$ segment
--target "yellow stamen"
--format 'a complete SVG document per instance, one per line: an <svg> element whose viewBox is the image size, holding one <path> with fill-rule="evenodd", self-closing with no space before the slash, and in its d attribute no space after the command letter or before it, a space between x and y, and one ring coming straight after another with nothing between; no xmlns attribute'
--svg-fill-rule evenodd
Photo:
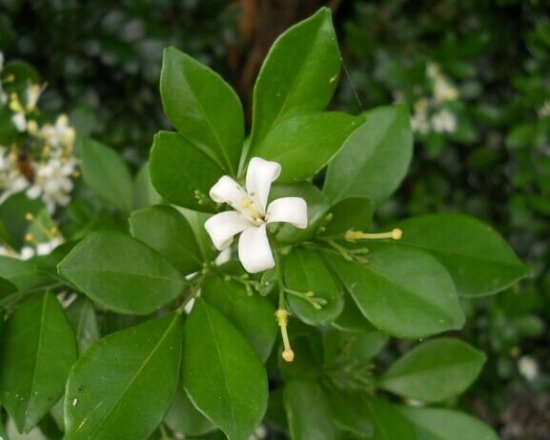
<svg viewBox="0 0 550 440"><path fill-rule="evenodd" d="M360 231L348 230L345 234L345 240L350 242L354 242L355 240L364 239L382 239L389 238L394 240L398 240L402 238L402 230L395 227L392 231L383 233L364 233Z"/></svg>
<svg viewBox="0 0 550 440"><path fill-rule="evenodd" d="M253 203L251 199L249 198L243 198L241 201L241 206L243 209L247 209L251 207Z"/></svg>
<svg viewBox="0 0 550 440"><path fill-rule="evenodd" d="M26 212L25 219L30 222L34 220L34 215L32 213L28 212L27 214Z"/></svg>
<svg viewBox="0 0 550 440"><path fill-rule="evenodd" d="M26 233L24 239L25 237L25 241L31 242L35 240L34 235L31 233Z"/></svg>
<svg viewBox="0 0 550 440"><path fill-rule="evenodd" d="M278 309L275 314L278 324L280 327L283 341L284 349L282 353L282 358L287 362L292 362L294 359L294 353L290 346L290 342L288 337L287 328L289 312L284 309Z"/></svg>

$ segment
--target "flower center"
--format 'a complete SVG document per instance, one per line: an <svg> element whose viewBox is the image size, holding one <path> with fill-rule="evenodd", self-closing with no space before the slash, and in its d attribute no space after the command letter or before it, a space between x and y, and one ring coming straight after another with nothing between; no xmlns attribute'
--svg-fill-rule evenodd
<svg viewBox="0 0 550 440"><path fill-rule="evenodd" d="M258 225L263 224L266 220L265 215L258 209L254 205L254 201L249 197L244 197L241 201L241 207L240 211L248 217L249 217L252 222Z"/></svg>

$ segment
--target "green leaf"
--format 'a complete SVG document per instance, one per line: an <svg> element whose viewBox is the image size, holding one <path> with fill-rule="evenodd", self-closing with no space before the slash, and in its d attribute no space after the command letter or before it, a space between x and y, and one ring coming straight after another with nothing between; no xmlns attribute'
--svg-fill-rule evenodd
<svg viewBox="0 0 550 440"><path fill-rule="evenodd" d="M492 228L473 218L460 214L443 213L420 216L408 219L398 224L404 233L400 243L405 245L430 252L442 262L450 273L460 294L469 296L495 293L508 287L529 274L529 269L521 262L508 245Z"/></svg>
<svg viewBox="0 0 550 440"><path fill-rule="evenodd" d="M111 203L125 213L129 213L133 206L133 184L129 169L125 161L111 148L91 139L84 139L82 143L81 152L83 178L86 185L96 193L100 197L106 201Z"/></svg>
<svg viewBox="0 0 550 440"><path fill-rule="evenodd" d="M129 219L131 234L136 238L142 241L165 257L170 263L182 273L187 274L200 270L203 263L194 233L184 216L175 209L169 206L154 206L133 212Z"/></svg>
<svg viewBox="0 0 550 440"><path fill-rule="evenodd" d="M285 286L300 295L289 293L285 294L287 301L293 313L306 323L314 325L331 323L343 310L344 302L340 285L336 281L320 256L314 251L302 249L295 249L284 261L284 276ZM310 301L321 300L316 307ZM308 300L302 296L306 294L310 295Z"/></svg>
<svg viewBox="0 0 550 440"><path fill-rule="evenodd" d="M256 294L249 294L243 284L233 281L225 280L220 276L215 275L207 278L202 286L201 293L202 298L209 304L213 306L219 311L246 337L260 359L265 362L270 354L278 332L278 328L275 317L275 308L267 299Z"/></svg>
<svg viewBox="0 0 550 440"><path fill-rule="evenodd" d="M369 199L360 197L351 197L342 200L333 205L330 209L330 219L324 227L321 235L328 236L342 236L347 230L369 230L372 220L374 208Z"/></svg>
<svg viewBox="0 0 550 440"><path fill-rule="evenodd" d="M160 86L162 102L166 114L181 136L213 160L228 174L235 176L237 169L244 139L244 117L241 104L235 91L214 71L173 47L167 47L164 52Z"/></svg>
<svg viewBox="0 0 550 440"><path fill-rule="evenodd" d="M96 312L93 303L84 296L80 296L66 310L68 320L76 336L76 340L78 341L79 353L82 354L95 342L100 338L100 330Z"/></svg>
<svg viewBox="0 0 550 440"><path fill-rule="evenodd" d="M145 162L139 170L135 178L134 193L135 207L136 209L148 207L157 204L161 203L162 199L152 184L149 169L149 162Z"/></svg>
<svg viewBox="0 0 550 440"><path fill-rule="evenodd" d="M14 293L18 290L17 286L8 280L4 278L0 277L0 297Z"/></svg>
<svg viewBox="0 0 550 440"><path fill-rule="evenodd" d="M152 313L182 294L187 283L180 273L156 252L141 242L127 235L111 232L100 232L88 236L76 246L59 265L59 273L92 299L107 308L116 312L143 315Z"/></svg>
<svg viewBox="0 0 550 440"><path fill-rule="evenodd" d="M74 335L61 306L53 294L46 293L34 296L22 304L10 317L4 325L0 337L0 399L20 431L29 432L62 395L70 368L77 357L77 349Z"/></svg>
<svg viewBox="0 0 550 440"><path fill-rule="evenodd" d="M366 113L367 122L352 134L341 151L329 166L325 183L323 190L329 200L336 201L352 196L367 197L376 205L392 194L397 188L406 174L412 156L413 140L407 107L403 105L395 105L386 107L380 107Z"/></svg>
<svg viewBox="0 0 550 440"><path fill-rule="evenodd" d="M260 423L266 410L268 394L266 373L261 361L242 334L216 309L197 298L184 328L183 375L183 386L197 408L203 413L232 440L247 439Z"/></svg>
<svg viewBox="0 0 550 440"><path fill-rule="evenodd" d="M0 226L1 232L0 239L8 244L15 249L18 249L25 245L25 236L30 224L26 217L28 213L35 215L45 206L40 199L29 199L24 192L20 192L13 195L8 198L0 204Z"/></svg>
<svg viewBox="0 0 550 440"><path fill-rule="evenodd" d="M254 146L251 151L251 155L278 162L282 167L281 174L277 181L279 183L289 183L303 181L313 176L323 168L337 153L344 145L349 136L364 123L364 119L337 112L329 113L301 113L282 120L271 129L262 142Z"/></svg>
<svg viewBox="0 0 550 440"><path fill-rule="evenodd" d="M25 260L20 260L9 257L0 256L0 276L4 278L16 286L18 290L23 291L36 287L43 286L52 281L48 275L40 270L34 262Z"/></svg>
<svg viewBox="0 0 550 440"><path fill-rule="evenodd" d="M134 327L111 334L95 343L75 364L70 372L64 405L67 438L72 440L87 439L110 439L125 440L146 439L161 421L172 402L179 379L182 337L181 315L171 314Z"/></svg>
<svg viewBox="0 0 550 440"><path fill-rule="evenodd" d="M215 211L215 205L210 199L208 194L210 189L225 172L220 166L201 150L197 149L180 135L175 133L161 131L155 136L150 159L150 170L152 183L160 195L172 203L194 210L210 212Z"/></svg>
<svg viewBox="0 0 550 440"><path fill-rule="evenodd" d="M329 207L325 197L322 193L316 186L309 182L304 182L296 184L277 185L271 188L270 199L274 200L283 197L302 197L306 202L307 206L308 226L304 229L297 228L288 223L273 224L273 229L276 230L276 237L278 242L287 244L305 241L313 236L324 220Z"/></svg>
<svg viewBox="0 0 550 440"><path fill-rule="evenodd" d="M184 391L178 389L174 400L163 421L173 432L176 438L176 433L185 435L189 438L195 436L201 436L216 429L214 425L203 414L198 411Z"/></svg>
<svg viewBox="0 0 550 440"><path fill-rule="evenodd" d="M325 394L316 382L312 381L300 380L295 379L285 384L283 393L284 403L287 415L290 431L290 438L297 440L334 440L337 436L337 428L335 427Z"/></svg>
<svg viewBox="0 0 550 440"><path fill-rule="evenodd" d="M343 364L366 365L385 346L389 339L389 337L383 333L374 329L368 332L360 331L343 331L329 327L323 334L325 361L326 364L342 365Z"/></svg>
<svg viewBox="0 0 550 440"><path fill-rule="evenodd" d="M490 427L479 420L469 415L454 410L437 408L421 408L399 407L399 412L406 417L413 427L417 436L417 440L462 440L466 439L485 440L499 440L498 436Z"/></svg>
<svg viewBox="0 0 550 440"><path fill-rule="evenodd" d="M451 277L442 265L432 256L424 252L404 247L399 247L392 244L372 243L369 247L368 264L361 264L347 260L332 254L327 256L348 291L365 317L374 325L384 332L402 338L419 338L449 330L462 328L464 317Z"/></svg>
<svg viewBox="0 0 550 440"><path fill-rule="evenodd" d="M205 228L204 225L207 219L211 217L211 214L194 211L183 208L178 208L178 210L187 220L193 232L198 244L202 260L208 262L213 261L220 252L213 245L212 241Z"/></svg>
<svg viewBox="0 0 550 440"><path fill-rule="evenodd" d="M374 427L368 416L368 401L364 398L363 393L356 391L349 391L336 388L332 388L326 392L332 417L337 424L347 431L349 431L361 438L370 437L374 434Z"/></svg>
<svg viewBox="0 0 550 440"><path fill-rule="evenodd" d="M280 36L271 47L258 76L254 89L253 125L251 138L252 148L259 144L277 123L288 116L299 113L324 110L330 101L337 85L341 62L339 51L329 9L321 8L316 14L289 29Z"/></svg>
<svg viewBox="0 0 550 440"><path fill-rule="evenodd" d="M382 388L403 396L428 402L437 402L458 395L471 385L480 372L485 360L485 355L467 344L456 339L440 338L428 341L417 346L395 362L379 380L379 384Z"/></svg>
<svg viewBox="0 0 550 440"><path fill-rule="evenodd" d="M374 428L374 435L368 438L370 440L418 440L412 426L405 417L400 414L395 407L384 400L363 394L362 399L364 407L364 413L366 418L371 421Z"/></svg>

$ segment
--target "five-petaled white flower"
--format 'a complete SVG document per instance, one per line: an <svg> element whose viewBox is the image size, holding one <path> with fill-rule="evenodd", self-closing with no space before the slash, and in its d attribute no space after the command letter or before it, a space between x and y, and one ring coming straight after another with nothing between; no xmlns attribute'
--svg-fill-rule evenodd
<svg viewBox="0 0 550 440"><path fill-rule="evenodd" d="M274 200L266 207L271 184L279 177L281 170L280 164L255 157L250 160L246 177L246 190L229 176L222 176L210 191L210 197L216 202L229 204L234 210L216 214L206 221L205 227L211 238L215 247L219 250L226 249L232 242L234 236L240 233L238 248L239 259L247 272L256 273L274 267L275 263L268 239L266 230L267 224L277 222L288 222L299 228L307 228L307 206L305 200L299 197L285 197Z"/></svg>

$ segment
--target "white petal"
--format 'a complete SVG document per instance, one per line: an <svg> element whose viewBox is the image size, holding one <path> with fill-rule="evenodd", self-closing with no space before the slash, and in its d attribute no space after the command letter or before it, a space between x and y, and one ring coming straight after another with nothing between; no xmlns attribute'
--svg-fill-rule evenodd
<svg viewBox="0 0 550 440"><path fill-rule="evenodd" d="M209 218L205 223L205 228L210 236L214 245L218 250L222 250L226 248L231 244L233 236L250 227L251 223L234 211L227 211L215 215Z"/></svg>
<svg viewBox="0 0 550 440"><path fill-rule="evenodd" d="M240 209L242 200L248 196L242 187L234 180L228 176L222 176L215 185L211 188L209 193L211 198L218 203L227 203L235 209Z"/></svg>
<svg viewBox="0 0 550 440"><path fill-rule="evenodd" d="M284 197L272 201L269 206L267 212L267 223L280 222L288 222L299 228L306 228L308 223L307 210L307 205L304 199L299 197Z"/></svg>
<svg viewBox="0 0 550 440"><path fill-rule="evenodd" d="M281 171L281 167L278 163L265 160L261 158L255 157L250 160L247 171L246 180L246 188L248 193L253 199L257 206L261 209L262 213L265 213L267 201L272 182L276 180L279 176Z"/></svg>
<svg viewBox="0 0 550 440"><path fill-rule="evenodd" d="M260 272L266 270L275 266L275 262L271 251L266 231L266 225L263 224L258 227L250 227L242 232L239 240L238 249L239 259L247 272L252 273Z"/></svg>

